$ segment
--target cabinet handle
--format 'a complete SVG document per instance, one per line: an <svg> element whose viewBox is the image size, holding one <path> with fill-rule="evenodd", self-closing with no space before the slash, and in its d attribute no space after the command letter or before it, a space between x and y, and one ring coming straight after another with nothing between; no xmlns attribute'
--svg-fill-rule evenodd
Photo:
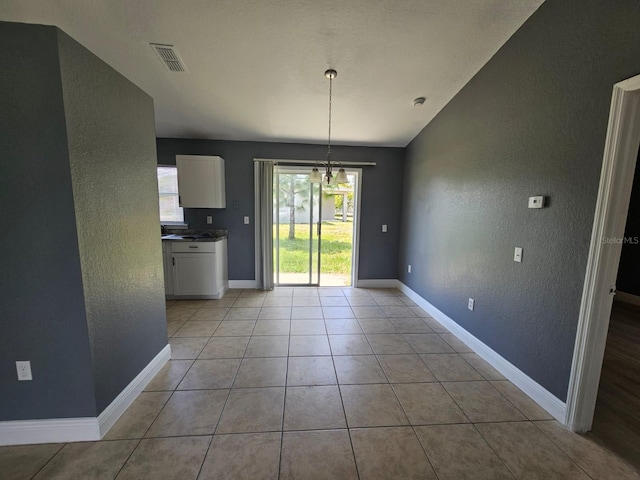
<svg viewBox="0 0 640 480"><path fill-rule="evenodd" d="M191 249L195 248L196 249L200 247L197 246L189 246L187 247Z"/></svg>
<svg viewBox="0 0 640 480"><path fill-rule="evenodd" d="M178 196L179 202L179 207L183 206L182 205L181 197L180 195Z"/></svg>
<svg viewBox="0 0 640 480"><path fill-rule="evenodd" d="M175 257L172 257L172 264L175 265Z"/></svg>

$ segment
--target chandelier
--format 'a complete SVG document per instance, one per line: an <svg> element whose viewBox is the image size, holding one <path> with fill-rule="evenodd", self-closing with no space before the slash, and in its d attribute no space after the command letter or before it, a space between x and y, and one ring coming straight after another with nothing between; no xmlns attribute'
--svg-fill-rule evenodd
<svg viewBox="0 0 640 480"><path fill-rule="evenodd" d="M325 169L325 174L321 176L318 166L318 161L315 165L309 177L309 181L312 183L321 183L329 185L344 183L348 183L348 179L345 170L342 166L342 164L338 162L339 168L334 180L332 169L336 166L336 162L331 162L331 130L332 108L332 83L337 75L337 70L330 69L325 71L325 77L329 79L329 104L328 127L328 142L326 161L325 163L319 162Z"/></svg>

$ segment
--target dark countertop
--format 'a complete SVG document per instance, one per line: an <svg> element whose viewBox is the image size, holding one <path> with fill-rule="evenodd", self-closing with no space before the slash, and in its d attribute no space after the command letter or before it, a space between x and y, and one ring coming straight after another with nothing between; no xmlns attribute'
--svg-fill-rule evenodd
<svg viewBox="0 0 640 480"><path fill-rule="evenodd" d="M161 236L161 240L166 241L213 242L221 240L228 237L228 230L224 229L217 229L215 230L208 230L204 231L200 230L166 230Z"/></svg>

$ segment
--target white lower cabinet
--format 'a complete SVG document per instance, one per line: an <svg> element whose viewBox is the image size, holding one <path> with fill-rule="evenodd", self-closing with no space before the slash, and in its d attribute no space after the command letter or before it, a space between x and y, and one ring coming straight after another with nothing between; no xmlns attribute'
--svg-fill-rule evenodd
<svg viewBox="0 0 640 480"><path fill-rule="evenodd" d="M215 295L217 292L215 273L215 254L211 253L173 253L173 277L174 285L173 294L176 296L211 295Z"/></svg>
<svg viewBox="0 0 640 480"><path fill-rule="evenodd" d="M166 290L166 296L174 298L186 297L193 298L221 298L228 289L226 238L215 242L164 242L171 245L167 247L170 251L167 257L171 274L171 290Z"/></svg>

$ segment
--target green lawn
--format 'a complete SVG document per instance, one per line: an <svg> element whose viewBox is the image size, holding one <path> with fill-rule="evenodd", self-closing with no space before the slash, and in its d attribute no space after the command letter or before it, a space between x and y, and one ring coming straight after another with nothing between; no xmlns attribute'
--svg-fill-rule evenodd
<svg viewBox="0 0 640 480"><path fill-rule="evenodd" d="M321 244L322 255L321 262L321 273L337 273L350 275L351 268L352 233L353 225L352 221L344 222L323 222ZM288 240L289 224L280 224L280 271L286 273L301 273L308 272L309 260L309 224L297 224L295 230L295 239ZM276 257L275 252L276 243L275 238L276 228L274 224L274 262ZM314 270L317 264L317 253L314 249ZM318 228L314 225L314 239ZM318 245L314 242L314 248Z"/></svg>

